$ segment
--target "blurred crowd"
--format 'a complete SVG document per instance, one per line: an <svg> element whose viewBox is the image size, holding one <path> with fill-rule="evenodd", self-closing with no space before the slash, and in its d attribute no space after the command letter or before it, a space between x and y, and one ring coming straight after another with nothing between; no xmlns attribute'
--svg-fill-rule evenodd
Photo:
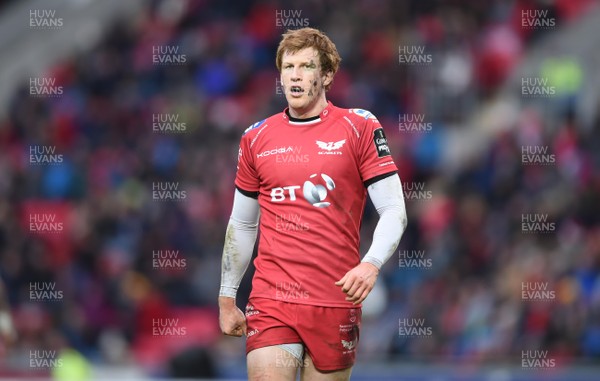
<svg viewBox="0 0 600 381"><path fill-rule="evenodd" d="M325 31L336 44L344 61L327 98L340 107L359 107L372 111L384 125L403 183L424 184L432 197L407 201L409 225L398 250L422 250L431 261L430 268L400 268L396 256L385 266L380 279L386 290L384 311L366 318L359 358L488 361L519 359L523 350L548 349L557 360L600 358L600 114L588 129L580 125L572 107L564 107L550 128L543 109L524 106L514 127L494 137L482 155L462 164L452 173L443 170L442 154L448 128L461 128L467 118L496 93L532 44L584 13L591 1L357 1L303 2L301 8L283 1L239 2L153 0L133 19L117 20L103 40L88 51L66 58L47 73L62 90L59 96L31 96L28 80L12 97L8 116L0 121L0 276L5 282L19 337L7 361L14 369L28 368L31 350L73 347L93 363L140 364L154 374L169 374L168 362L183 361L192 349L213 348L211 356L243 358L242 342L220 338L215 304L219 286L222 243L231 207L239 137L247 126L285 108L285 99L277 87L274 55L286 13ZM521 27L522 9L545 9L558 24L554 30ZM555 159L553 165L528 165L522 161L522 146L546 146ZM401 64L398 58L400 46L422 46L433 62L423 65ZM552 231L528 233L522 230L522 214L542 214L554 223ZM397 335L399 319L422 319L432 334L414 337ZM420 133L399 130L398 115L424 115L432 130ZM177 183L186 196L178 201L153 199L153 183ZM556 296L551 300L522 300L523 283L545 284ZM187 328L184 337L156 337L155 319L178 319L173 328ZM53 147L61 163L32 164L31 146ZM31 231L31 215L53 215L62 227L53 231ZM157 114L175 116L185 127L176 132L152 129ZM186 260L173 268L155 266L154 256L157 251L173 251ZM158 46L177 48L180 63L156 63L152 49ZM369 205L363 224L363 246L367 248L377 216ZM59 289L61 297L31 300L32 285ZM240 305L248 294L250 274L241 286Z"/></svg>

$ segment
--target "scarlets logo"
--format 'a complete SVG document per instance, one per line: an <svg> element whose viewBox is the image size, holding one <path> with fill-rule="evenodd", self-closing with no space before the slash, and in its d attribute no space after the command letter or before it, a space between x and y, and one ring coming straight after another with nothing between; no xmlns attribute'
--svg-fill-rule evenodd
<svg viewBox="0 0 600 381"><path fill-rule="evenodd" d="M317 146L322 150L317 153L320 155L342 155L341 149L347 140L345 139L334 142L325 142L317 140L316 142Z"/></svg>
<svg viewBox="0 0 600 381"><path fill-rule="evenodd" d="M328 142L318 141L317 139L316 143L318 147L324 150L330 151L339 149L345 144L346 140L344 139L336 142Z"/></svg>
<svg viewBox="0 0 600 381"><path fill-rule="evenodd" d="M349 341L347 341L342 339L341 341L342 347L350 351L354 349L355 349L357 340Z"/></svg>

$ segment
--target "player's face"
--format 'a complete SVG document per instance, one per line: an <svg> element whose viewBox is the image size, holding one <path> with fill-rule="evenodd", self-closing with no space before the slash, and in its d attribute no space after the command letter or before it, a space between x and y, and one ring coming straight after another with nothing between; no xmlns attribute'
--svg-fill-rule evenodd
<svg viewBox="0 0 600 381"><path fill-rule="evenodd" d="M290 110L290 114L295 117L310 117L319 114L327 104L324 87L331 82L332 76L330 73L326 74L321 74L321 67L317 50L311 47L306 48L294 53L285 52L282 57L281 76L281 81Z"/></svg>

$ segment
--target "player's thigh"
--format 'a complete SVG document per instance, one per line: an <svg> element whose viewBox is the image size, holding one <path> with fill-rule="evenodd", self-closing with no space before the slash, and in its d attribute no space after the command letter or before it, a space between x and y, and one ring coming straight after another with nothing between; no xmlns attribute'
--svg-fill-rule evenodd
<svg viewBox="0 0 600 381"><path fill-rule="evenodd" d="M248 377L249 381L295 381L297 372L300 362L292 358L289 353L278 346L274 345L255 349L249 352L247 356Z"/></svg>
<svg viewBox="0 0 600 381"><path fill-rule="evenodd" d="M308 353L305 353L304 358L304 363L301 369L301 381L349 381L352 369L351 367L342 370L322 372L317 369Z"/></svg>

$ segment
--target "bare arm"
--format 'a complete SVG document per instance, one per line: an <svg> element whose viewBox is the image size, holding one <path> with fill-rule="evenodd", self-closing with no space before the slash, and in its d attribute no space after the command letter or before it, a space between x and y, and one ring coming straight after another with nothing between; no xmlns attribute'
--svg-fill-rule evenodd
<svg viewBox="0 0 600 381"><path fill-rule="evenodd" d="M0 343L7 344L11 344L15 342L17 337L10 311L10 307L8 303L8 299L5 293L4 284L0 278Z"/></svg>

